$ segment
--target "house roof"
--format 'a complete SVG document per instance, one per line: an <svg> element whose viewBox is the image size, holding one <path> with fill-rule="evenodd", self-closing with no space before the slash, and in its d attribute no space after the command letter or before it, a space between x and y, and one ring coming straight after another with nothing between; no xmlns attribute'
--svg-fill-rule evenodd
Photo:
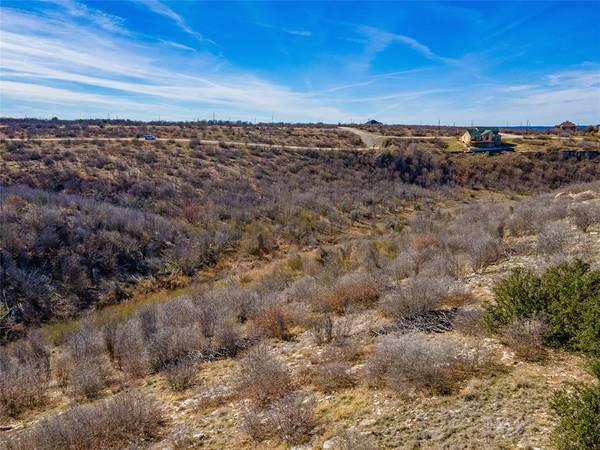
<svg viewBox="0 0 600 450"><path fill-rule="evenodd" d="M558 125L558 127L576 127L576 124L572 122L568 121L565 121Z"/></svg>
<svg viewBox="0 0 600 450"><path fill-rule="evenodd" d="M495 134L499 133L499 129L495 127L485 128L481 127L477 127L475 128L468 128L467 131L471 136L472 138L476 140L478 139L484 134L492 133Z"/></svg>

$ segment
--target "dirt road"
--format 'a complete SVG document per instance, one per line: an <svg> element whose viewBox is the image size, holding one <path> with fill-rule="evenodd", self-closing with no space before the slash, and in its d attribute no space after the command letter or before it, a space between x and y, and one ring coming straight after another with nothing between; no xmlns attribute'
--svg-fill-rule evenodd
<svg viewBox="0 0 600 450"><path fill-rule="evenodd" d="M432 135L424 136L404 136L384 135L363 130L351 127L339 127L339 129L358 135L363 141L366 147L374 149L378 149L383 141L386 139L415 140L424 140L441 139L445 140L457 138L453 136L436 136Z"/></svg>

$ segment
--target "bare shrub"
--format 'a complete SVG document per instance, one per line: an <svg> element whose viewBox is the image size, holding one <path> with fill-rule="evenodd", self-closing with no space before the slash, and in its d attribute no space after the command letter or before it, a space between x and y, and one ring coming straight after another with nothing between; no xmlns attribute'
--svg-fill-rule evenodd
<svg viewBox="0 0 600 450"><path fill-rule="evenodd" d="M215 304L223 307L223 321L234 319L243 323L256 312L259 296L255 290L246 288L242 288L234 282L229 282L227 286L219 289L214 290L206 294L207 300Z"/></svg>
<svg viewBox="0 0 600 450"><path fill-rule="evenodd" d="M423 272L431 274L438 274L443 277L447 277L455 279L459 277L461 270L459 259L447 249L443 249L429 260L423 263L422 267L420 268L420 272Z"/></svg>
<svg viewBox="0 0 600 450"><path fill-rule="evenodd" d="M255 406L245 406L240 415L240 426L243 431L256 441L262 441L273 437L289 445L301 444L310 439L310 433L316 424L316 420L314 411L315 405L314 398L302 392L291 392L264 408L259 408Z"/></svg>
<svg viewBox="0 0 600 450"><path fill-rule="evenodd" d="M249 351L238 364L237 387L241 396L248 399L253 403L261 406L283 396L292 389L292 381L289 371L286 366L274 357L269 354L265 347L260 346Z"/></svg>
<svg viewBox="0 0 600 450"><path fill-rule="evenodd" d="M371 436L350 430L347 430L335 436L332 450L375 450L378 448Z"/></svg>
<svg viewBox="0 0 600 450"><path fill-rule="evenodd" d="M272 434L271 424L269 422L263 409L254 405L244 405L239 414L239 426L242 432L246 434L254 440L257 441L262 441L268 439Z"/></svg>
<svg viewBox="0 0 600 450"><path fill-rule="evenodd" d="M350 307L362 309L370 307L379 299L380 291L377 281L370 274L361 272L354 272L338 278L327 297L326 301L330 310L338 313L342 313Z"/></svg>
<svg viewBox="0 0 600 450"><path fill-rule="evenodd" d="M244 294L243 290L234 288L232 289L225 288L210 291L199 294L197 293L192 297L197 309L197 325L200 329L203 335L210 343L211 348L215 351L225 354L232 355L236 353L239 336L239 331L237 323L241 314L241 309L246 306L237 304L238 301L242 302L247 298ZM244 321L250 312L250 308L244 314ZM252 309L254 313L256 309L255 301L253 301Z"/></svg>
<svg viewBox="0 0 600 450"><path fill-rule="evenodd" d="M447 338L441 339L433 339L417 333L411 333L398 336L389 336L382 340L375 352L366 363L365 375L368 382L376 384L383 384L392 390L400 390L408 383L420 389L429 389L440 394L448 394L453 390L457 383L489 363L488 355L481 352L478 348L472 349L466 348L458 342Z"/></svg>
<svg viewBox="0 0 600 450"><path fill-rule="evenodd" d="M482 334L484 332L483 317L483 309L479 308L461 308L458 312L453 321L453 325L456 330L466 335L473 336Z"/></svg>
<svg viewBox="0 0 600 450"><path fill-rule="evenodd" d="M387 274L391 276L394 280L403 280L407 278L416 274L418 268L417 265L417 261L415 255L411 252L402 252L399 256L394 259L385 269Z"/></svg>
<svg viewBox="0 0 600 450"><path fill-rule="evenodd" d="M590 226L595 224L600 223L600 204L589 204L580 205L572 209L572 213L575 225L583 232L587 232Z"/></svg>
<svg viewBox="0 0 600 450"><path fill-rule="evenodd" d="M0 349L0 417L4 415L15 416L24 410L44 403L46 399L46 391L49 380L49 372L46 366L45 358L41 359L31 354L22 359L17 357L6 349Z"/></svg>
<svg viewBox="0 0 600 450"><path fill-rule="evenodd" d="M202 333L199 329L193 326L187 326L183 328L164 328L159 330L152 338L149 349L151 365L154 370L157 371L174 364L197 351L201 351L207 347L206 342Z"/></svg>
<svg viewBox="0 0 600 450"><path fill-rule="evenodd" d="M518 356L528 361L538 361L543 360L546 354L544 346L544 337L547 331L546 325L544 321L538 318L532 319L515 319L502 330L502 339L504 343L514 350Z"/></svg>
<svg viewBox="0 0 600 450"><path fill-rule="evenodd" d="M114 357L118 367L126 373L135 376L142 376L146 374L150 367L150 362L142 324L139 318L135 318L124 323L118 324L114 332L114 341L112 345Z"/></svg>
<svg viewBox="0 0 600 450"><path fill-rule="evenodd" d="M195 385L198 371L197 367L191 361L182 361L175 365L164 370L164 372L169 386L175 391L183 391Z"/></svg>
<svg viewBox="0 0 600 450"><path fill-rule="evenodd" d="M331 342L333 338L333 334L334 322L332 315L327 313L323 313L315 317L311 317L307 323L309 332L317 345L322 345L322 344Z"/></svg>
<svg viewBox="0 0 600 450"><path fill-rule="evenodd" d="M212 346L214 350L225 356L235 356L239 350L240 344L240 333L237 325L231 321L222 322L215 332L215 335L212 340L213 344Z"/></svg>
<svg viewBox="0 0 600 450"><path fill-rule="evenodd" d="M351 366L349 363L341 361L321 361L314 366L311 370L311 379L313 384L320 390L324 392L333 392L337 390L352 387L355 382L354 378L350 372Z"/></svg>
<svg viewBox="0 0 600 450"><path fill-rule="evenodd" d="M172 328L182 328L190 326L199 322L199 315L200 313L196 305L190 298L184 297L160 305L159 314L160 314L159 323L161 328L169 327Z"/></svg>
<svg viewBox="0 0 600 450"><path fill-rule="evenodd" d="M336 318L330 313L322 313L317 315L309 317L305 323L311 336L316 344L319 345L334 343L340 345L345 341L350 334L352 320L348 317L340 317Z"/></svg>
<svg viewBox="0 0 600 450"><path fill-rule="evenodd" d="M380 303L382 311L388 316L397 319L409 318L438 308L450 297L452 289L452 284L449 279L441 277L433 277L428 274L421 273L417 276L408 280L405 285L394 291L387 294L381 299Z"/></svg>
<svg viewBox="0 0 600 450"><path fill-rule="evenodd" d="M470 258L472 267L475 272L479 272L499 260L502 255L504 250L501 238L494 237L482 231L484 230L474 230L464 237L465 252Z"/></svg>
<svg viewBox="0 0 600 450"><path fill-rule="evenodd" d="M284 304L272 294L271 296L264 298L261 306L259 306L252 320L252 324L255 331L260 336L286 340L290 337L289 328L291 321Z"/></svg>
<svg viewBox="0 0 600 450"><path fill-rule="evenodd" d="M108 358L103 354L98 356L87 356L78 360L71 360L68 378L70 385L69 394L77 398L95 399L108 384L110 375L110 368Z"/></svg>
<svg viewBox="0 0 600 450"><path fill-rule="evenodd" d="M9 436L5 442L6 447L12 450L79 449L126 448L131 445L136 446L156 437L163 422L163 416L162 409L154 399L137 393L124 393L107 400L103 400L75 407L62 413L40 420L28 430Z"/></svg>
<svg viewBox="0 0 600 450"><path fill-rule="evenodd" d="M80 398L95 399L108 384L111 370L106 348L106 344L101 332L88 322L76 333L71 337L67 343L61 369L62 373L62 382L69 387L68 392L72 397Z"/></svg>
<svg viewBox="0 0 600 450"><path fill-rule="evenodd" d="M289 302L299 302L313 304L324 296L324 289L314 277L310 276L305 276L295 281L285 290L284 295Z"/></svg>
<svg viewBox="0 0 600 450"><path fill-rule="evenodd" d="M551 223L544 226L539 233L537 243L537 249L540 254L545 255L554 255L563 252L564 248L567 243L566 229L565 226L559 223Z"/></svg>
<svg viewBox="0 0 600 450"><path fill-rule="evenodd" d="M310 433L316 424L316 420L314 411L315 407L315 399L300 392L292 392L277 400L267 409L268 422L276 437L290 445L295 445L303 443L310 439Z"/></svg>
<svg viewBox="0 0 600 450"><path fill-rule="evenodd" d="M355 338L351 338L347 333L345 338L338 341L334 341L330 344L324 347L323 352L323 360L328 361L344 361L351 362L356 361L360 358L363 349L359 340Z"/></svg>

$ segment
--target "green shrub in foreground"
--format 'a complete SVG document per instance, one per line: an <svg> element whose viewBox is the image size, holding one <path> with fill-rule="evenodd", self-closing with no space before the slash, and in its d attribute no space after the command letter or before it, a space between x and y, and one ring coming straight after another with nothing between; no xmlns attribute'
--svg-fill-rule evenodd
<svg viewBox="0 0 600 450"><path fill-rule="evenodd" d="M590 387L583 384L572 384L569 389L556 393L551 405L559 417L559 422L554 432L554 440L558 450L584 450L600 448L600 383ZM600 380L600 359L592 360L592 370Z"/></svg>
<svg viewBox="0 0 600 450"><path fill-rule="evenodd" d="M547 324L546 342L552 345L577 350L600 356L600 270L591 270L589 264L579 260L571 264L566 263L550 268L540 276L524 269L514 269L510 275L495 286L495 303L487 305L484 319L493 331L509 325L514 319L543 317Z"/></svg>

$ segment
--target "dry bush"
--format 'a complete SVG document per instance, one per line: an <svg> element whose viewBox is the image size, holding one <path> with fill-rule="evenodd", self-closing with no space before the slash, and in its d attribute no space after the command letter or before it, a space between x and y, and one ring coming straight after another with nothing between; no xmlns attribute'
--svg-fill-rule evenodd
<svg viewBox="0 0 600 450"><path fill-rule="evenodd" d="M234 319L241 323L245 323L256 311L259 300L259 294L254 290L240 287L237 285L229 285L231 286L216 290L211 293L211 297L214 302L226 306L231 319Z"/></svg>
<svg viewBox="0 0 600 450"><path fill-rule="evenodd" d="M9 436L4 443L8 450L41 450L70 449L74 450L136 447L156 437L163 422L162 408L154 399L137 393L124 393L109 399L75 407L62 413L40 420L29 429Z"/></svg>
<svg viewBox="0 0 600 450"><path fill-rule="evenodd" d="M289 445L299 445L310 439L310 434L316 424L315 410L315 402L313 398L301 392L291 392L264 408L259 408L255 406L250 407L246 406L240 414L240 426L243 431L256 441L262 441L273 437Z"/></svg>
<svg viewBox="0 0 600 450"><path fill-rule="evenodd" d="M323 313L309 318L307 322L307 328L314 341L318 346L333 341L334 320L332 314Z"/></svg>
<svg viewBox="0 0 600 450"><path fill-rule="evenodd" d="M321 286L316 278L312 276L305 276L293 282L290 285L284 292L285 298L290 302L306 303L313 305L317 304L324 296L325 290L323 286Z"/></svg>
<svg viewBox="0 0 600 450"><path fill-rule="evenodd" d="M260 346L251 350L239 361L238 365L236 385L239 392L242 397L248 399L255 405L263 406L268 403L283 396L292 389L292 380L289 371L285 365L277 359L268 353L266 348Z"/></svg>
<svg viewBox="0 0 600 450"><path fill-rule="evenodd" d="M316 420L314 411L315 407L315 399L300 392L292 392L280 399L275 401L267 410L268 421L276 437L290 445L295 445L303 443L310 439L310 433L316 424Z"/></svg>
<svg viewBox="0 0 600 450"><path fill-rule="evenodd" d="M457 279L461 272L461 265L458 257L454 255L446 248L442 249L429 260L422 263L422 265L419 269L419 272L423 272L431 274L438 274L443 277Z"/></svg>
<svg viewBox="0 0 600 450"><path fill-rule="evenodd" d="M110 380L111 369L104 338L101 332L90 323L86 323L80 330L71 337L67 343L64 355L60 360L59 377L63 385L67 386L67 391L72 397L95 399L108 384Z"/></svg>
<svg viewBox="0 0 600 450"><path fill-rule="evenodd" d="M479 308L460 308L452 323L455 329L463 334L470 336L476 336L484 333L485 329L483 321L483 309Z"/></svg>
<svg viewBox="0 0 600 450"><path fill-rule="evenodd" d="M385 271L392 279L400 281L416 274L418 270L416 256L414 253L409 251L410 252L403 252L393 260L390 264L386 266Z"/></svg>
<svg viewBox="0 0 600 450"><path fill-rule="evenodd" d="M347 317L343 317L335 318L331 313L322 313L317 315L309 317L305 324L315 343L318 345L333 343L340 345L345 341L350 334L352 323L351 319Z"/></svg>
<svg viewBox="0 0 600 450"><path fill-rule="evenodd" d="M449 279L442 277L435 277L429 274L421 273L415 277L411 278L402 286L398 289L383 296L380 302L381 308L386 315L395 319L401 319L413 317L423 313L437 309L451 296L452 288L452 283Z"/></svg>
<svg viewBox="0 0 600 450"><path fill-rule="evenodd" d="M239 350L241 341L239 328L238 328L237 324L231 321L227 321L220 324L215 333L212 339L212 346L215 351L224 356L235 356Z"/></svg>
<svg viewBox="0 0 600 450"><path fill-rule="evenodd" d="M291 284L294 276L292 272L280 266L276 266L271 270L261 276L258 280L254 282L252 286L255 291L262 295L266 295L281 292Z"/></svg>
<svg viewBox="0 0 600 450"><path fill-rule="evenodd" d="M537 250L540 254L548 256L563 252L568 241L566 233L567 229L565 225L560 223L550 223L543 226L538 236L537 243Z"/></svg>
<svg viewBox="0 0 600 450"><path fill-rule="evenodd" d="M311 380L318 390L329 393L337 390L351 387L355 384L355 380L350 371L352 367L349 363L341 361L321 361L311 368L310 373Z"/></svg>
<svg viewBox="0 0 600 450"><path fill-rule="evenodd" d="M202 351L208 347L205 339L200 329L193 326L187 326L183 328L162 328L157 333L152 336L149 349L151 365L154 371L158 371L171 365L175 364L179 361L191 355L195 352Z"/></svg>
<svg viewBox="0 0 600 450"><path fill-rule="evenodd" d="M455 340L445 337L441 339L433 339L425 335L412 333L396 336L388 336L381 341L375 352L366 363L365 374L366 380L372 384L383 384L392 390L402 390L408 383L420 389L428 389L440 394L447 394L453 391L457 383L463 380L490 363L489 356L478 348L467 348Z"/></svg>
<svg viewBox="0 0 600 450"><path fill-rule="evenodd" d="M339 278L332 287L325 299L329 310L339 313L343 313L350 307L362 309L373 306L377 301L380 294L380 290L377 282L372 275L362 272L353 272Z"/></svg>
<svg viewBox="0 0 600 450"><path fill-rule="evenodd" d="M238 415L239 421L238 425L242 432L249 436L251 438L256 441L262 441L268 439L272 434L271 424L269 422L265 414L263 409L254 405L244 405Z"/></svg>
<svg viewBox="0 0 600 450"><path fill-rule="evenodd" d="M336 341L324 347L323 352L323 360L328 361L355 362L362 356L363 349L359 340L355 338L351 338L349 335L340 341Z"/></svg>
<svg viewBox="0 0 600 450"><path fill-rule="evenodd" d="M291 318L284 304L275 296L271 295L263 298L260 305L252 318L252 327L256 334L260 336L285 340L290 338L289 328L291 325Z"/></svg>
<svg viewBox="0 0 600 450"><path fill-rule="evenodd" d="M596 203L592 204L589 203L584 205L580 205L572 209L572 213L575 225L583 232L587 232L590 226L595 224L600 223L600 204Z"/></svg>
<svg viewBox="0 0 600 450"><path fill-rule="evenodd" d="M478 272L483 270L490 265L496 262L502 257L504 250L502 239L488 234L482 230L474 229L464 235L464 248L467 255L469 256L473 270Z"/></svg>
<svg viewBox="0 0 600 450"><path fill-rule="evenodd" d="M147 343L145 340L144 333L141 322L139 318L135 318L124 323L118 324L114 332L114 341L112 345L114 357L118 367L126 373L133 376L143 376L150 370L150 361L147 349Z"/></svg>
<svg viewBox="0 0 600 450"><path fill-rule="evenodd" d="M235 304L239 301L241 303L248 298L243 290L232 288L234 289L226 289L211 290L200 294L196 292L193 296L193 302L197 309L196 316L196 323L203 335L210 343L211 349L223 354L232 355L236 354L239 338L239 328L237 322L239 321L241 313L241 308L245 308L245 305ZM250 307L245 314L250 314ZM251 309L255 309L254 303Z"/></svg>
<svg viewBox="0 0 600 450"><path fill-rule="evenodd" d="M40 343L22 340L9 348L0 348L0 417L5 415L15 416L24 410L42 404L46 401L46 390L50 379L49 362L49 355L44 347Z"/></svg>
<svg viewBox="0 0 600 450"><path fill-rule="evenodd" d="M508 228L513 236L521 236L534 234L542 229L547 223L557 221L567 217L568 213L567 203L563 200L556 200L550 197L538 196L534 199L520 202L513 208L513 212L508 221Z"/></svg>
<svg viewBox="0 0 600 450"><path fill-rule="evenodd" d="M194 386L196 382L198 370L197 366L190 361L182 361L175 365L164 370L165 377L170 387L175 391L183 391Z"/></svg>
<svg viewBox="0 0 600 450"><path fill-rule="evenodd" d="M347 430L335 436L332 448L332 450L375 450L378 448L374 440L371 436L350 430Z"/></svg>
<svg viewBox="0 0 600 450"><path fill-rule="evenodd" d="M68 392L72 397L79 398L94 399L98 397L100 393L108 384L110 380L110 363L104 354L99 356L92 356L77 360L71 360L68 377L68 380L70 384Z"/></svg>
<svg viewBox="0 0 600 450"><path fill-rule="evenodd" d="M384 263L384 258L380 255L374 242L366 239L362 239L352 245L349 261L349 266L358 270L364 270L370 273L378 271Z"/></svg>
<svg viewBox="0 0 600 450"><path fill-rule="evenodd" d="M540 361L544 359L546 354L546 350L544 346L544 338L547 331L547 327L544 320L537 318L531 319L516 319L502 329L502 339L504 343L514 350L518 356L528 361Z"/></svg>

